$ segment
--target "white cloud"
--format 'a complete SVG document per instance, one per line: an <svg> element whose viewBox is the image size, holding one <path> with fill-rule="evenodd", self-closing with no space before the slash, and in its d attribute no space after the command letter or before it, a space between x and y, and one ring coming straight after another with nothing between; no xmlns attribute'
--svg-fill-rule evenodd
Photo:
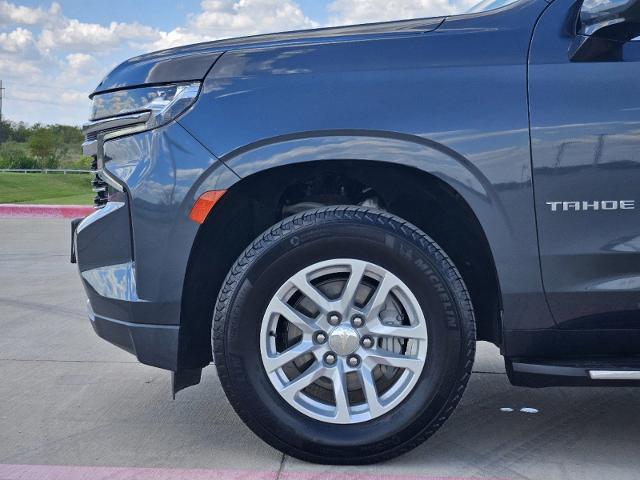
<svg viewBox="0 0 640 480"><path fill-rule="evenodd" d="M463 13L475 4L478 0L456 0L452 1L446 0L333 0L329 5L330 23L334 25L353 24L381 21L402 19L419 18Z"/></svg>
<svg viewBox="0 0 640 480"><path fill-rule="evenodd" d="M30 63L24 62L17 62L4 58L0 57L0 71L2 71L5 79L8 77L18 78L23 77L27 78L34 75L40 74L41 70L36 66Z"/></svg>
<svg viewBox="0 0 640 480"><path fill-rule="evenodd" d="M41 29L38 35L38 46L45 50L63 50L90 51L99 48L111 48L120 47L124 44L129 44L155 41L161 38L163 33L158 29L137 23L128 23L112 22L108 25L104 26L94 23L87 23L65 17L59 4L54 2L47 10L41 7L32 8L11 3L6 0L0 0L0 25L33 27ZM23 32L26 30L17 28Z"/></svg>
<svg viewBox="0 0 640 480"><path fill-rule="evenodd" d="M102 68L94 56L84 53L74 53L66 56L64 62L59 66L60 72L55 80L57 84L71 86L78 85L83 86L92 80L95 82L95 78L101 73Z"/></svg>
<svg viewBox="0 0 640 480"><path fill-rule="evenodd" d="M28 48L33 45L33 36L31 31L19 27L8 33L4 32L0 32L0 50L10 53L16 53L25 51Z"/></svg>
<svg viewBox="0 0 640 480"><path fill-rule="evenodd" d="M83 69L92 68L96 65L96 61L94 57L90 55L82 53L77 53L73 54L70 54L66 56L67 63L72 71L79 71Z"/></svg>
<svg viewBox="0 0 640 480"><path fill-rule="evenodd" d="M296 28L311 28L317 24L304 15L300 7L294 2L287 0L202 0L201 5L203 12L191 18L190 24L200 32L218 38L238 35L242 35Z"/></svg>
<svg viewBox="0 0 640 480"><path fill-rule="evenodd" d="M142 25L113 22L107 27L91 23L84 23L74 19L64 19L56 25L42 30L39 40L39 44L43 49L56 50L94 51L97 49L114 48L132 44L152 41L162 37L158 30Z"/></svg>
<svg viewBox="0 0 640 480"><path fill-rule="evenodd" d="M164 48L202 41L289 30L314 28L320 25L305 15L297 3L291 0L202 0L200 13L190 15L186 25L163 34L161 39L152 45L157 48Z"/></svg>
<svg viewBox="0 0 640 480"><path fill-rule="evenodd" d="M13 24L22 25L35 25L47 22L53 16L57 15L61 9L58 3L52 3L48 11L41 8L32 8L24 6L16 5L5 0L0 1L0 25L9 25Z"/></svg>

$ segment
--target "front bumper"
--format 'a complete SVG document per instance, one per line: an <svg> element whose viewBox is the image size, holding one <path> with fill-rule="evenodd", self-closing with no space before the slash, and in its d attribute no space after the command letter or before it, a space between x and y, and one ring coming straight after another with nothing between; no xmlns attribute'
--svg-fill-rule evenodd
<svg viewBox="0 0 640 480"><path fill-rule="evenodd" d="M172 371L178 370L179 319L179 305L175 302L147 301L139 297L136 282L136 265L132 258L131 237L132 232L127 202L109 202L106 206L72 227L72 254L78 265L82 282L88 298L88 316L95 331L100 337L133 354L143 363ZM156 324L153 319L173 319L176 324Z"/></svg>
<svg viewBox="0 0 640 480"><path fill-rule="evenodd" d="M88 314L93 328L98 336L134 355L142 363L173 371L178 370L177 360L178 356L179 326L138 324L114 319L99 315L93 312L90 301L88 303Z"/></svg>
<svg viewBox="0 0 640 480"><path fill-rule="evenodd" d="M87 303L88 316L94 330L98 336L134 355L143 363L149 364L170 370L177 370L176 360L178 356L179 327L170 325L150 325L133 323L97 315L93 310L90 299ZM89 297L94 297L97 304L101 303L97 290L105 286L117 284L115 282L97 281L102 273L115 272L115 268L99 268L85 271L81 276ZM71 249L70 260L73 264L77 263L76 249L77 245L77 230L84 219L80 218L71 221ZM127 270L126 266L122 267Z"/></svg>
<svg viewBox="0 0 640 480"><path fill-rule="evenodd" d="M118 187L109 190L107 201L78 225L73 235L72 244L82 282L89 300L89 314L93 327L100 337L134 354L143 363L176 372L182 370L180 335L182 294L190 253L200 225L189 219L190 209L202 191L230 187L239 178L208 152L176 122L167 126L106 141L99 133L96 151L100 174Z"/></svg>

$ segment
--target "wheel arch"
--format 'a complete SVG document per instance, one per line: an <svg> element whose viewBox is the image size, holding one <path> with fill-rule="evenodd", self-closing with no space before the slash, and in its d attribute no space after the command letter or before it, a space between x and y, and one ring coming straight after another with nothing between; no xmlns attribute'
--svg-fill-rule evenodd
<svg viewBox="0 0 640 480"><path fill-rule="evenodd" d="M222 159L241 179L228 190L200 228L193 244L183 290L179 360L179 364L186 368L200 368L211 360L209 332L218 291L231 265L256 236L281 219L284 197L296 186L313 179L326 181L333 174L350 184L365 186L381 197L385 209L413 223L435 239L454 260L467 284L477 312L478 338L500 345L502 334L501 318L502 298L495 261L484 229L469 201L470 197L482 203L492 203L492 188L477 169L464 158L433 142L408 140L397 135L379 136L369 132L365 135L321 134L273 139L233 152ZM335 196L324 200L330 204L354 204L356 197L347 202ZM465 229L456 231L456 219L464 225ZM206 190L206 179L197 190ZM415 205L433 207L425 211Z"/></svg>

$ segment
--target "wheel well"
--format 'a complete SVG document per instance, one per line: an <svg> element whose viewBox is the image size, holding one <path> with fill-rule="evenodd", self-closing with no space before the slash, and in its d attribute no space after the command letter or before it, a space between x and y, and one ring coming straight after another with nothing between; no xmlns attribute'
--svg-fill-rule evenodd
<svg viewBox="0 0 640 480"><path fill-rule="evenodd" d="M217 295L227 273L237 258L256 236L286 216L317 206L347 204L372 206L386 210L416 225L433 238L453 260L469 289L476 316L478 339L501 345L501 297L493 258L483 231L477 219L462 197L438 178L410 167L366 161L321 161L278 167L250 176L234 185L220 200L198 232L190 257L183 294L179 357L180 368L199 368L211 362L210 328Z"/></svg>

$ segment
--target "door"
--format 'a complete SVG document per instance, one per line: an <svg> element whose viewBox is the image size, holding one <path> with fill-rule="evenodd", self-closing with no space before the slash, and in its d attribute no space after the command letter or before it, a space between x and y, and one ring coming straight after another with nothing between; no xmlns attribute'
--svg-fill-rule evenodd
<svg viewBox="0 0 640 480"><path fill-rule="evenodd" d="M530 53L529 82L533 174L542 276L549 305L559 328L576 330L640 329L640 41L628 41L619 48L599 49L603 42L597 41L572 60L570 56L576 49L576 18L580 13L580 1L555 0L541 17L534 33Z"/></svg>

